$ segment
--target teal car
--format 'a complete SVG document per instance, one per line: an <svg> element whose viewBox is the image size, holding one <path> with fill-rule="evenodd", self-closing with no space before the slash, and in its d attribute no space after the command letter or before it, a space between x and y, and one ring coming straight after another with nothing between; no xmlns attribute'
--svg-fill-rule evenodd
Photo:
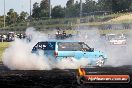
<svg viewBox="0 0 132 88"><path fill-rule="evenodd" d="M72 57L78 60L82 59L80 58L88 59L89 63L88 61L88 65L95 66L103 66L107 59L107 57L104 52L94 50L94 48L90 48L88 45L83 42L74 41L62 40L55 40L51 41L43 41L39 42L33 47L32 52L33 53L37 53L37 55L39 50L44 51L44 55L53 59L57 60L61 60L65 58L66 60L68 57Z"/></svg>

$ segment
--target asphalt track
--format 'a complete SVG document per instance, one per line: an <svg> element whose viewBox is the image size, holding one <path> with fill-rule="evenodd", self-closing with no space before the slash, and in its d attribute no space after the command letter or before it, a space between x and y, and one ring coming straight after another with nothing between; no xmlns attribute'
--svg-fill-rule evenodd
<svg viewBox="0 0 132 88"><path fill-rule="evenodd" d="M127 84L94 84L78 85L76 81L76 74L77 70L74 69L66 70L55 69L51 70L36 71L30 70L31 71L10 70L3 65L1 63L0 68L0 88L22 88L20 87L27 88L132 88L132 82L131 82ZM132 79L132 66L123 66L119 67L104 67L98 68L100 67L94 68L88 68L84 70L87 70L87 74L125 74L123 75L128 74L131 76Z"/></svg>

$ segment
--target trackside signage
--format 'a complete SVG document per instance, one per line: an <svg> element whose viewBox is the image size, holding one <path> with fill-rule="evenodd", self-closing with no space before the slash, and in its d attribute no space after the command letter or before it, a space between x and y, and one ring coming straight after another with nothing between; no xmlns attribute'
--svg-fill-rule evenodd
<svg viewBox="0 0 132 88"><path fill-rule="evenodd" d="M85 79L87 83L129 83L130 81L130 76L128 75L84 75Z"/></svg>

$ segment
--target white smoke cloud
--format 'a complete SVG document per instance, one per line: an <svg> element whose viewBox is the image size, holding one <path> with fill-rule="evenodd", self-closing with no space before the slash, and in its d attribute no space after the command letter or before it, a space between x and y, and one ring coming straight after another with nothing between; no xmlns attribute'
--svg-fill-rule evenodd
<svg viewBox="0 0 132 88"><path fill-rule="evenodd" d="M81 66L86 66L88 63L88 59L82 59L78 60L75 58L66 58L60 61L58 61L52 60L42 54L44 53L40 51L40 52L39 56L35 54L31 53L31 51L33 47L37 42L42 41L48 40L47 35L36 31L35 30L34 28L28 28L26 32L26 34L30 36L31 40L29 43L27 40L23 40L17 39L13 42L11 44L5 51L3 55L3 61L4 65L13 70L50 70L54 68L65 69L75 69ZM96 49L94 50L98 50L103 52L107 54L108 58L106 65L117 66L128 65L132 65L132 55L131 57L132 50L131 52L132 48L131 38L128 38L128 40L127 45L123 46L114 45L110 45L106 42L104 38L100 38L100 34L98 30L96 29L89 30L85 29L87 30L80 30L79 33L79 37L75 39L76 38L72 38L75 40L82 41L88 44L91 47Z"/></svg>
<svg viewBox="0 0 132 88"><path fill-rule="evenodd" d="M131 38L127 38L127 44L125 45L107 45L107 51L106 51L109 58L107 62L107 65L118 66L128 65L132 65L132 54L131 56L132 52L132 45Z"/></svg>
<svg viewBox="0 0 132 88"><path fill-rule="evenodd" d="M88 59L83 58L79 60L78 60L74 58L65 58L67 59L63 59L58 63L57 64L57 68L64 69L66 68L71 69L75 69L80 67L84 67L88 65Z"/></svg>
<svg viewBox="0 0 132 88"><path fill-rule="evenodd" d="M17 69L18 70L42 70L47 69L45 70L51 69L50 64L49 66L49 61L40 54L40 56L38 56L34 54L31 53L32 47L33 47L30 43L26 43L28 42L22 40L16 39L15 42L12 43L8 49L7 48L3 55L3 61L4 65L5 65L9 68L13 70Z"/></svg>
<svg viewBox="0 0 132 88"><path fill-rule="evenodd" d="M75 60L77 59L72 58L68 58L58 61L58 62L53 59L53 60L50 59L43 54L45 52L40 51L38 55L31 53L31 51L33 47L36 43L40 41L44 41L48 39L46 35L36 31L35 30L34 28L28 28L26 32L27 35L30 36L31 39L30 42L26 40L15 39L15 41L10 44L9 48L6 49L3 55L3 64L12 70L51 70L52 68L67 69L73 69L78 68L83 65L87 65L87 59ZM68 59L72 59L72 61L70 60Z"/></svg>
<svg viewBox="0 0 132 88"><path fill-rule="evenodd" d="M78 40L81 41L82 41L88 44L90 47L95 48L95 50L101 51L105 53L106 54L108 58L105 64L105 65L114 66L132 65L132 41L131 43L132 37L132 32L130 31L128 31L129 37L127 37L127 44L125 45L111 45L107 42L109 41L106 41L105 37L101 37L98 29L96 28L84 27L83 30L79 30L79 35Z"/></svg>

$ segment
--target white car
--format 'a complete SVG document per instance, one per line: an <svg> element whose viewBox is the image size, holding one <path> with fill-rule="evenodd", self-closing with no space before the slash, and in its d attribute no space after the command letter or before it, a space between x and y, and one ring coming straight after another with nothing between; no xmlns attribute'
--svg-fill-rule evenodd
<svg viewBox="0 0 132 88"><path fill-rule="evenodd" d="M114 38L110 40L109 43L113 45L125 45L126 43L126 39L122 38Z"/></svg>

